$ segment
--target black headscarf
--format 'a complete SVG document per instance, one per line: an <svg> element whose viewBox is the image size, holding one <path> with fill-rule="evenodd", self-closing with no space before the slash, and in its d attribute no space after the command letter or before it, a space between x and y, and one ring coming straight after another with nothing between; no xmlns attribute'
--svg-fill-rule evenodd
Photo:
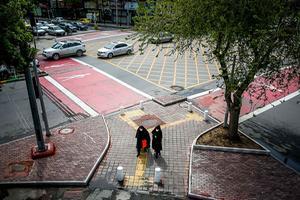
<svg viewBox="0 0 300 200"><path fill-rule="evenodd" d="M152 148L157 151L158 150L162 150L162 132L159 124L158 126L153 129L152 134Z"/></svg>

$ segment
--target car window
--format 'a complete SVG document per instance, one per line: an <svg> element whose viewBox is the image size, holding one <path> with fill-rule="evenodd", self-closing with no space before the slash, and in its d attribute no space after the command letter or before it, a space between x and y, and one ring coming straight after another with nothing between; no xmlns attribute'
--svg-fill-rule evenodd
<svg viewBox="0 0 300 200"><path fill-rule="evenodd" d="M109 44L105 46L103 47L107 49L112 49L114 46L114 44Z"/></svg>
<svg viewBox="0 0 300 200"><path fill-rule="evenodd" d="M58 49L63 45L60 43L56 43L51 47L54 49Z"/></svg>
<svg viewBox="0 0 300 200"><path fill-rule="evenodd" d="M127 46L126 44L122 43L117 45L116 44L115 48L121 48Z"/></svg>
<svg viewBox="0 0 300 200"><path fill-rule="evenodd" d="M65 43L67 44L63 44L62 48L69 48L70 47L70 43Z"/></svg>

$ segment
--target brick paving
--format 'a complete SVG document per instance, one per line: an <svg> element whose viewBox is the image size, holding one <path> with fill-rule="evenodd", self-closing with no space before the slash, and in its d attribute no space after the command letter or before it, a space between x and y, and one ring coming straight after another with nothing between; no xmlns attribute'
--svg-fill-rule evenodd
<svg viewBox="0 0 300 200"><path fill-rule="evenodd" d="M167 95L158 97L152 100L158 103L163 106L166 106L180 102L182 102L186 100L186 97L174 94L170 95Z"/></svg>
<svg viewBox="0 0 300 200"><path fill-rule="evenodd" d="M191 192L195 194L218 199L241 199L245 200L250 199L288 199L292 200L300 199L300 192L299 188L300 180L300 175L296 173L268 155L263 155L240 153L236 153L208 150L194 149L192 161L192 177Z"/></svg>
<svg viewBox="0 0 300 200"><path fill-rule="evenodd" d="M56 152L54 156L40 159L32 160L30 151L31 147L36 145L35 135L8 143L0 145L0 155L1 159L0 166L0 184L19 183L31 183L35 182L41 184L48 182L66 184L72 185L72 183L77 182L80 184L84 184L89 174L100 156L105 150L106 144L108 144L108 135L106 127L102 117L96 117L83 120L68 124L68 125L51 130L53 135L49 138L45 137L45 142L53 142L56 147ZM63 128L74 128L75 132L68 134L59 134L59 130ZM24 168L23 163L27 163Z"/></svg>
<svg viewBox="0 0 300 200"><path fill-rule="evenodd" d="M126 110L124 117L117 113L106 117L111 136L111 145L108 152L90 183L91 188L101 187L102 189L120 187L130 190L138 190L152 192L157 192L181 196L186 196L187 192L188 169L189 151L191 145L193 141L200 133L216 124L214 121L204 122L203 117L201 113L192 113L187 112L186 103L176 104L166 107L164 107L152 101L144 104L144 110L139 110L138 106ZM154 115L166 124L162 126L163 138L163 144L162 157L155 159L152 151L144 154L138 158L136 156L136 142L135 135L138 125L132 120L145 115ZM125 174L125 178L124 185L119 185L116 179L116 172L119 165L123 166ZM162 184L159 186L153 182L154 170L158 165L162 170ZM149 133L152 128L148 129Z"/></svg>

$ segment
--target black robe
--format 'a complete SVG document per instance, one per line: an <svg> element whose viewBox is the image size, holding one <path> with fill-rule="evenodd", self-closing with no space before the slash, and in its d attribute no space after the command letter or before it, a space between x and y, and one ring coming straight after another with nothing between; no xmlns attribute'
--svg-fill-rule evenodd
<svg viewBox="0 0 300 200"><path fill-rule="evenodd" d="M136 147L137 149L141 149L142 147L142 140L145 139L147 140L147 147L145 148L150 148L150 136L148 131L143 126L139 126L141 127L138 127L136 134L137 144L136 142ZM142 131L140 130L141 128L142 130Z"/></svg>
<svg viewBox="0 0 300 200"><path fill-rule="evenodd" d="M159 151L162 150L162 132L160 126L157 126L152 132L152 147L155 151Z"/></svg>

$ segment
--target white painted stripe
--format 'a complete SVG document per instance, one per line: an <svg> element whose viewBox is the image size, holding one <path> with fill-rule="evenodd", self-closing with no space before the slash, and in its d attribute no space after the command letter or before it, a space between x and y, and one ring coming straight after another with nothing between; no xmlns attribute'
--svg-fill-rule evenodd
<svg viewBox="0 0 300 200"><path fill-rule="evenodd" d="M274 107L279 105L285 101L291 100L290 99L295 97L300 94L300 90L297 91L292 93L282 98L271 103L267 105L262 108L260 108L239 118L239 123L241 123L251 118L255 115L258 115Z"/></svg>
<svg viewBox="0 0 300 200"><path fill-rule="evenodd" d="M215 92L221 90L221 88L214 88L216 89L212 89L199 93L189 96L186 98L189 100L200 97L201 96L206 95L212 92Z"/></svg>
<svg viewBox="0 0 300 200"><path fill-rule="evenodd" d="M64 87L55 80L49 76L45 76L46 81L47 80L60 90L62 92L73 101L84 110L90 115L93 117L97 116L100 114L98 113L85 103Z"/></svg>
<svg viewBox="0 0 300 200"><path fill-rule="evenodd" d="M96 71L106 76L111 79L112 79L122 85L126 87L143 96L150 99L153 99L153 97L139 90L124 82L118 79L103 71L89 64L79 60L75 58L71 58L71 59L84 65L86 65L90 67Z"/></svg>
<svg viewBox="0 0 300 200"><path fill-rule="evenodd" d="M102 36L89 39L83 40L81 41L86 42L95 40L108 38L113 37L126 35L130 35L132 33L120 33L122 34L117 34L106 36Z"/></svg>

